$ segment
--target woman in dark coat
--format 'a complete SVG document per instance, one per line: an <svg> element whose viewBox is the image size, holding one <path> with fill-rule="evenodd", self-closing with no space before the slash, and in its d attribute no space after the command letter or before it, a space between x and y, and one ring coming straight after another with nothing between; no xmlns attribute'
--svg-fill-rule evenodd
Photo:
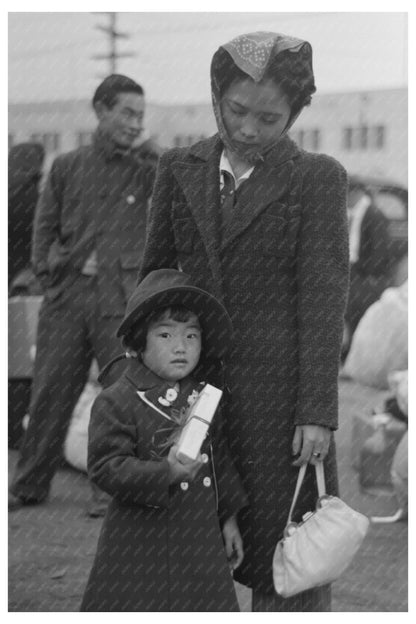
<svg viewBox="0 0 416 624"><path fill-rule="evenodd" d="M286 134L315 90L311 47L307 42L277 34L260 32L244 35L219 48L212 60L211 75L213 102L219 133L188 148L173 149L162 156L155 184L144 260L141 277L159 267L181 267L200 286L214 293L227 307L234 324L234 344L225 374L231 397L226 414L228 442L251 504L239 514L239 526L243 536L245 557L234 578L253 589L253 611L330 611L330 587L322 587L284 600L273 591L272 560L277 541L282 537L294 491L299 464L325 460L327 492L338 493L333 431L337 428L338 397L337 380L348 284L348 237L346 207L346 171L330 156L304 152ZM317 498L313 469L309 470L294 520L313 507Z"/></svg>

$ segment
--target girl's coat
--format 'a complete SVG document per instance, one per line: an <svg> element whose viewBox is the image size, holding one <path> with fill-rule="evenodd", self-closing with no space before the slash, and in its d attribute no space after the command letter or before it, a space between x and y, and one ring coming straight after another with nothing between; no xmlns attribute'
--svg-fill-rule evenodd
<svg viewBox="0 0 416 624"><path fill-rule="evenodd" d="M217 434L221 419L217 413L211 439L205 442L202 451L205 463L193 482L169 485L167 457L154 461L161 444L172 430L172 424L137 395L137 390L145 391L145 396L167 414L170 410L158 403L157 397L163 395L168 385L134 359L124 376L100 394L93 405L89 434L89 474L94 482L113 496L100 534L96 556L82 603L81 611L239 611L219 525L246 504L246 498L223 441L225 436ZM181 383L181 392L174 405L184 404L197 384L188 378Z"/></svg>

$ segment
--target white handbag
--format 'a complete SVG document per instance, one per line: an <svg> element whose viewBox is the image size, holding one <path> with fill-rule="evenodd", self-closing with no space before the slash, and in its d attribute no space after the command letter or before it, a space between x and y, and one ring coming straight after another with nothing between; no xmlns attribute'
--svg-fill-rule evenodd
<svg viewBox="0 0 416 624"><path fill-rule="evenodd" d="M292 515L308 464L301 465L295 491L283 537L277 544L273 559L273 579L276 592L285 598L306 590L335 581L347 568L363 542L369 526L369 518L352 509L337 497L326 495L323 462L318 462L315 467L318 490L318 498L316 511L306 513L299 524L292 522Z"/></svg>

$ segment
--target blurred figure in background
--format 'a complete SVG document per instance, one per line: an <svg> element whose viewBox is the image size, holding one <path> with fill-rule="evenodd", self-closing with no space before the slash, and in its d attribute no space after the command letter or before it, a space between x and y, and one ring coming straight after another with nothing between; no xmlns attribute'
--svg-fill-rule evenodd
<svg viewBox="0 0 416 624"><path fill-rule="evenodd" d="M345 317L346 325L346 332L345 341L347 350L359 321L369 306L378 300L384 290L389 286L391 265L390 256L390 236L388 230L388 220L374 203L371 194L363 183L352 175L349 180L347 205L349 228L350 269L350 285L347 309Z"/></svg>
<svg viewBox="0 0 416 624"><path fill-rule="evenodd" d="M18 281L26 283L29 289L29 282L34 280L30 268L31 243L35 210L39 194L39 185L41 178L45 155L44 148L40 143L26 142L15 145L10 149L8 157L8 287L13 291L12 281L24 271L25 275Z"/></svg>
<svg viewBox="0 0 416 624"><path fill-rule="evenodd" d="M96 89L92 103L98 122L92 145L58 156L53 164L36 210L31 263L45 295L39 315L36 356L28 427L21 447L19 459L9 495L9 508L14 509L23 505L40 503L48 497L51 481L62 459L62 449L72 412L87 381L91 363L94 356L100 368L119 353L119 345L115 335L128 298L134 288L144 246L148 203L153 187L154 164L144 161L135 151L134 145L142 133L145 107L144 92L141 86L126 76L114 74L105 79ZM90 515L97 516L105 511L99 501L90 508Z"/></svg>

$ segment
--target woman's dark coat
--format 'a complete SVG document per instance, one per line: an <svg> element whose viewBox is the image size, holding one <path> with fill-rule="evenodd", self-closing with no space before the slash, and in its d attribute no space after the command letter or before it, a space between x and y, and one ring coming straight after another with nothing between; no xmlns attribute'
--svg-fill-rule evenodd
<svg viewBox="0 0 416 624"><path fill-rule="evenodd" d="M348 241L346 207L346 172L336 160L325 155L308 153L300 149L288 138L283 138L238 190L235 217L221 233L219 164L222 144L217 135L188 148L174 149L162 156L155 184L141 278L152 270L164 267L179 267L191 276L194 284L211 292L224 302L234 324L234 347L226 369L226 380L232 396L226 417L229 446L249 497L250 507L239 514L239 523L244 535L245 559L235 574L236 579L260 592L273 592L272 575L273 551L286 523L298 471L292 464L291 446L295 425L312 424L337 429L338 395L337 382L348 281ZM313 473L310 469L297 517L314 506L316 495ZM334 449L333 443L326 462L327 490L331 493L338 491Z"/></svg>
<svg viewBox="0 0 416 624"><path fill-rule="evenodd" d="M98 396L93 406L89 431L88 467L90 477L99 487L113 496L99 538L96 556L81 606L82 611L130 612L141 611L239 611L221 535L220 523L235 513L248 502L224 444L224 436L217 433L221 419L216 414L211 447L207 440L201 450L211 459L204 464L193 483L169 485L167 457L155 462L153 454L172 429L169 422L139 398L137 390L146 391L146 396L156 404L163 382L135 359L121 378ZM184 384L183 403L196 385L189 378Z"/></svg>

